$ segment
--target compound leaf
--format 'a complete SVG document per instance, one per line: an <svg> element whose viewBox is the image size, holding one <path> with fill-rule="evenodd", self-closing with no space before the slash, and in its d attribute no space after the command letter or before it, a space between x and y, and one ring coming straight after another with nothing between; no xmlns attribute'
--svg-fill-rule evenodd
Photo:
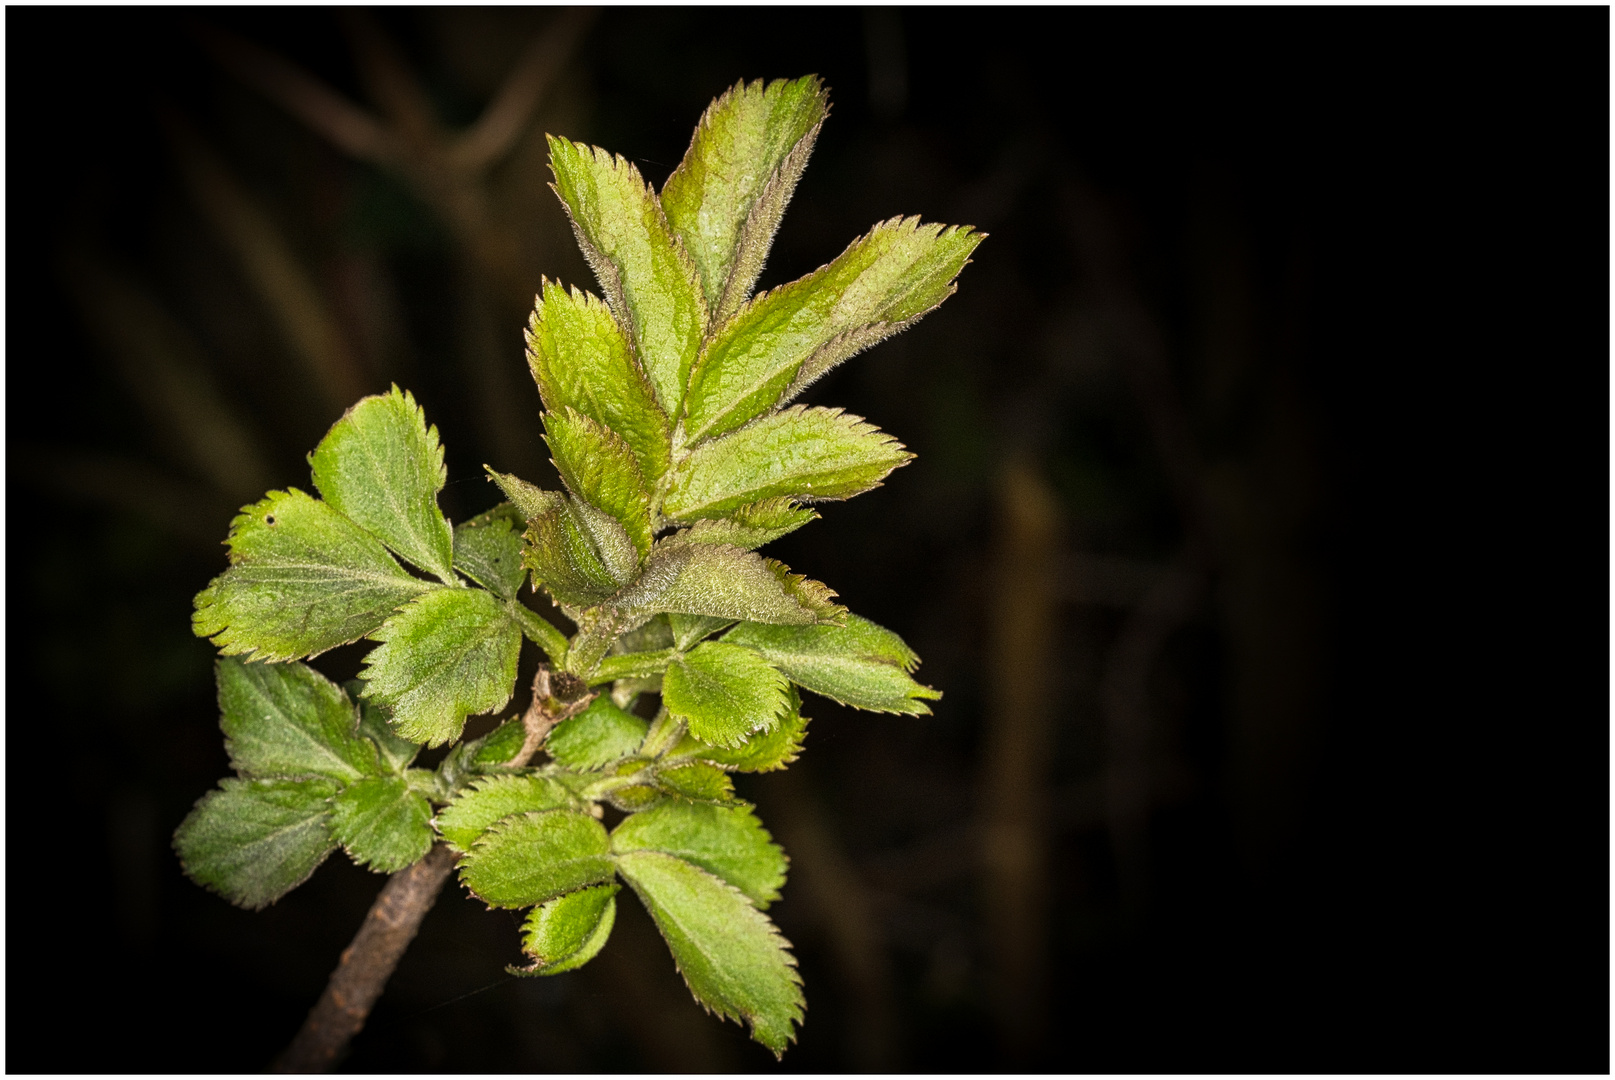
<svg viewBox="0 0 1615 1080"><path fill-rule="evenodd" d="M704 743L687 734L673 752L673 756L695 756L741 772L763 772L780 770L796 760L802 749L802 743L809 720L800 710L800 700L793 685L789 690L787 710L777 725L766 731L755 733L743 744L733 748L715 747Z"/></svg>
<svg viewBox="0 0 1615 1080"><path fill-rule="evenodd" d="M549 734L544 748L556 762L566 768L581 771L591 771L636 753L643 742L649 726L646 721L615 706L608 697L601 695L581 712L560 722Z"/></svg>
<svg viewBox="0 0 1615 1080"><path fill-rule="evenodd" d="M366 397L349 409L331 429L310 457L315 485L328 504L379 538L406 560L451 585L459 583L452 572L453 546L452 532L435 499L447 479L436 428L429 428L413 397L394 386L388 394Z"/></svg>
<svg viewBox="0 0 1615 1080"><path fill-rule="evenodd" d="M677 966L697 1000L722 1017L750 1023L752 1038L780 1056L794 1036L794 1025L801 1022L804 1003L788 942L742 892L702 868L663 852L643 850L617 854L616 865L648 909L669 946Z"/></svg>
<svg viewBox="0 0 1615 1080"><path fill-rule="evenodd" d="M332 835L355 861L375 871L390 873L405 868L425 856L434 841L434 834L430 824L431 808L426 798L412 789L404 776L366 778L347 786L331 800Z"/></svg>
<svg viewBox="0 0 1615 1080"><path fill-rule="evenodd" d="M621 887L614 883L581 890L551 900L535 908L528 916L523 927L523 950L536 961L529 969L516 969L519 974L553 975L576 969L597 955L610 935L615 919L615 895Z"/></svg>
<svg viewBox="0 0 1615 1080"><path fill-rule="evenodd" d="M249 780L228 778L200 800L175 832L174 844L187 874L198 883L217 892L238 906L254 909L263 908L305 881L337 845L331 835L328 800L341 788L337 782L321 778L298 780Z"/></svg>
<svg viewBox="0 0 1615 1080"><path fill-rule="evenodd" d="M593 816L570 810L552 810L509 817L492 825L471 848L461 865L461 880L483 901L493 907L523 907L541 903L581 888L610 881L614 873L606 830Z"/></svg>
<svg viewBox="0 0 1615 1080"><path fill-rule="evenodd" d="M700 274L708 305L719 317L744 301L760 272L781 217L808 158L829 104L819 79L809 76L794 81L739 83L708 106L685 156L663 187L662 200L669 222L682 240Z"/></svg>
<svg viewBox="0 0 1615 1080"><path fill-rule="evenodd" d="M676 856L714 874L744 893L760 910L778 899L785 880L787 859L749 808L694 804L674 801L627 817L611 834L612 851L618 854L649 849Z"/></svg>
<svg viewBox="0 0 1615 1080"><path fill-rule="evenodd" d="M634 454L627 443L609 428L573 409L546 413L544 420L553 460L565 484L574 495L591 506L610 515L629 535L640 558L649 552L652 540L648 492Z"/></svg>
<svg viewBox="0 0 1615 1080"><path fill-rule="evenodd" d="M728 516L746 505L775 496L792 496L804 500L845 499L874 488L893 470L914 457L900 443L861 418L836 409L795 406L698 447L674 469L663 509L668 516L681 521Z"/></svg>
<svg viewBox="0 0 1615 1080"><path fill-rule="evenodd" d="M819 583L790 573L782 564L733 547L714 544L686 544L675 539L658 542L638 579L613 597L612 605L625 612L664 612L784 624L805 625L838 617L844 609L830 601L835 594Z"/></svg>
<svg viewBox="0 0 1615 1080"><path fill-rule="evenodd" d="M535 582L541 584L559 603L574 607L594 606L633 579L639 560L638 551L627 531L613 517L576 499L568 499L536 519L526 534L525 564L533 571Z"/></svg>
<svg viewBox="0 0 1615 1080"><path fill-rule="evenodd" d="M197 636L210 638L224 655L243 655L252 660L282 661L312 656L366 636L406 601L440 587L418 579L401 567L379 540L324 503L294 488L284 492L272 491L261 501L245 508L232 522L227 544L232 565L196 597L193 629Z"/></svg>
<svg viewBox="0 0 1615 1080"><path fill-rule="evenodd" d="M731 747L740 745L752 732L772 728L787 705L786 679L754 651L721 642L705 642L670 664L663 678L662 701L672 715L686 721L692 735L708 744Z"/></svg>
<svg viewBox="0 0 1615 1080"><path fill-rule="evenodd" d="M468 851L491 825L511 815L573 807L574 800L566 787L553 778L532 774L496 776L480 779L439 812L436 821L439 830L446 840L461 851Z"/></svg>
<svg viewBox="0 0 1615 1080"><path fill-rule="evenodd" d="M726 634L723 641L754 649L797 684L846 705L875 711L921 715L931 712L921 699L940 699L941 693L914 681L909 675L919 660L898 635L858 616L848 616L844 624L791 628L745 623Z"/></svg>
<svg viewBox="0 0 1615 1080"><path fill-rule="evenodd" d="M657 196L631 164L600 149L550 136L549 143L556 190L571 217L581 247L619 321L632 330L636 354L666 415L677 416L690 370L707 326L707 308L693 263L670 229Z"/></svg>
<svg viewBox="0 0 1615 1080"><path fill-rule="evenodd" d="M376 746L382 773L400 774L411 765L421 749L421 744L403 738L392 729L383 710L362 697L364 682L353 680L344 685L351 699L357 703L360 715L359 732Z"/></svg>
<svg viewBox="0 0 1615 1080"><path fill-rule="evenodd" d="M346 782L379 772L376 747L357 733L358 718L353 704L341 688L313 669L301 663L272 664L248 663L230 656L219 659L216 673L221 722L231 763L243 776L264 777L323 776Z"/></svg>
<svg viewBox="0 0 1615 1080"><path fill-rule="evenodd" d="M740 507L724 518L698 520L689 528L680 532L676 538L687 543L724 544L749 551L787 534L819 517L815 511L796 505L789 497L775 497Z"/></svg>
<svg viewBox="0 0 1615 1080"><path fill-rule="evenodd" d="M367 698L387 707L396 730L405 737L432 747L457 739L467 715L491 712L504 706L512 695L522 631L492 594L477 589L443 589L421 597L371 634L381 645L369 654L363 674Z"/></svg>
<svg viewBox="0 0 1615 1080"><path fill-rule="evenodd" d="M506 503L455 527L453 535L454 567L504 600L514 600L526 574L522 554L520 517L513 504Z"/></svg>
<svg viewBox="0 0 1615 1080"><path fill-rule="evenodd" d="M631 344L605 304L589 294L545 280L527 332L527 357L546 409L554 414L572 408L616 432L630 447L649 486L654 486L668 469L670 449L670 425L643 370L634 358Z"/></svg>

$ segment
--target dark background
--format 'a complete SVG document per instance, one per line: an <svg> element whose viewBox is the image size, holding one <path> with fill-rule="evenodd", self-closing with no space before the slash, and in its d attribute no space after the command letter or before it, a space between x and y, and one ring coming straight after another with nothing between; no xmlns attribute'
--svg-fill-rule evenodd
<svg viewBox="0 0 1615 1080"><path fill-rule="evenodd" d="M190 597L220 570L230 513L271 486L309 485L303 457L351 400L395 381L415 391L448 447L447 513L459 520L496 502L480 464L550 480L518 334L541 273L593 287L546 182L543 130L622 151L659 186L707 102L737 79L822 74L835 105L761 283L773 286L826 262L877 219L909 212L990 232L954 298L917 328L844 366L808 396L869 417L920 454L877 492L839 506L771 552L914 644L943 699L930 719L862 715L818 700L803 762L740 785L794 859L778 922L797 947L811 1010L784 1070L1339 1071L1608 1071L1608 11L1604 9L609 9L578 23L558 11L184 11L7 9L8 1071L258 1071L291 1036L381 882L338 856L267 912L242 913L182 878L167 839L190 805L226 773L206 643L188 636ZM352 1071L758 1070L777 1067L737 1029L700 1015L636 904L594 964L554 980L513 980L518 924L450 887L345 1064ZM415 141L414 171L356 160L208 53L207 27L270 49ZM450 174L418 166L478 116L534 37L559 42L530 126L486 169ZM334 676L357 669L352 648L318 662Z"/></svg>

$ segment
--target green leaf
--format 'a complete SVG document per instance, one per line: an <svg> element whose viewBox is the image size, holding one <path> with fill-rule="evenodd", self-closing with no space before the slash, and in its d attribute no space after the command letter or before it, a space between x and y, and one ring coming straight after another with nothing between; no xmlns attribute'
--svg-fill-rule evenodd
<svg viewBox="0 0 1615 1080"><path fill-rule="evenodd" d="M748 808L670 802L626 818L611 834L612 852L619 854L632 851L653 850L676 856L714 874L741 891L761 910L778 898L786 876L787 857Z"/></svg>
<svg viewBox="0 0 1615 1080"><path fill-rule="evenodd" d="M796 505L790 498L777 497L740 507L725 518L698 520L689 528L677 534L677 539L687 543L725 544L749 551L789 533L819 517L816 512Z"/></svg>
<svg viewBox="0 0 1615 1080"><path fill-rule="evenodd" d="M411 765L421 749L420 744L399 736L391 727L383 710L361 697L365 683L359 680L352 680L344 685L350 699L357 703L360 716L359 733L376 745L382 774L401 773Z"/></svg>
<svg viewBox="0 0 1615 1080"><path fill-rule="evenodd" d="M791 573L780 563L725 545L685 544L675 539L659 541L639 578L612 598L613 606L627 613L654 611L796 625L803 625L838 617L844 609L830 601L835 594L821 584Z"/></svg>
<svg viewBox="0 0 1615 1080"><path fill-rule="evenodd" d="M697 447L672 473L672 482L664 502L664 513L680 521L727 516L751 503L777 495L806 500L845 499L876 487L890 472L913 458L896 440L860 418L836 409L796 406Z"/></svg>
<svg viewBox="0 0 1615 1080"><path fill-rule="evenodd" d="M479 769L495 769L509 766L519 753L526 741L525 725L520 716L509 720L477 741L471 760L473 767Z"/></svg>
<svg viewBox="0 0 1615 1080"><path fill-rule="evenodd" d="M808 158L828 109L827 97L818 78L809 76L792 81L739 83L711 104L704 114L685 157L663 187L662 200L669 222L682 240L700 274L709 308L721 317L744 301L760 272L781 217Z"/></svg>
<svg viewBox="0 0 1615 1080"><path fill-rule="evenodd" d="M617 867L643 901L670 947L677 966L697 1000L722 1017L750 1023L752 1037L779 1056L794 1037L794 1025L801 1022L804 1003L788 942L744 894L708 871L660 851L632 851L616 856Z"/></svg>
<svg viewBox="0 0 1615 1080"><path fill-rule="evenodd" d="M675 644L680 651L687 651L697 643L729 625L733 620L725 618L700 615L690 615L674 613L667 616Z"/></svg>
<svg viewBox="0 0 1615 1080"><path fill-rule="evenodd" d="M648 491L633 452L625 441L609 428L571 408L561 412L546 412L544 420L554 462L565 484L574 495L610 516L626 530L641 558L650 551L652 540Z"/></svg>
<svg viewBox="0 0 1615 1080"><path fill-rule="evenodd" d="M452 586L459 583L452 572L453 540L449 525L435 501L447 478L436 427L427 428L423 412L410 394L401 392L395 384L389 394L366 397L355 405L334 425L310 457L316 487L329 505L381 539L400 556Z"/></svg>
<svg viewBox="0 0 1615 1080"><path fill-rule="evenodd" d="M533 572L535 582L542 585L558 603L572 607L589 607L601 602L634 577L640 556L626 530L614 518L575 499L569 499L535 520L526 535L525 563Z"/></svg>
<svg viewBox="0 0 1615 1080"><path fill-rule="evenodd" d="M522 634L500 603L484 590L447 589L422 596L374 632L371 637L383 643L368 655L363 673L367 698L388 708L396 730L405 737L433 746L457 739L467 715L496 711L511 699Z"/></svg>
<svg viewBox="0 0 1615 1080"><path fill-rule="evenodd" d="M674 239L658 198L626 159L586 145L550 136L551 164L556 180L555 189L567 208L582 249L619 321L632 330L635 351L667 416L677 416L690 369L707 327L707 311L695 268L680 243Z"/></svg>
<svg viewBox="0 0 1615 1080"><path fill-rule="evenodd" d="M553 975L576 969L597 955L610 935L615 919L615 895L620 889L619 885L611 884L582 890L559 897L537 907L530 913L523 926L523 950L536 961L529 969L512 969L515 973Z"/></svg>
<svg viewBox="0 0 1615 1080"><path fill-rule="evenodd" d="M513 600L527 575L522 561L521 529L515 525L518 515L513 505L507 503L454 528L454 567L504 600Z"/></svg>
<svg viewBox="0 0 1615 1080"><path fill-rule="evenodd" d="M497 776L480 779L439 812L436 821L439 831L449 843L462 851L468 851L490 826L507 817L530 812L569 808L574 805L573 796L563 784L549 777L529 774Z"/></svg>
<svg viewBox="0 0 1615 1080"><path fill-rule="evenodd" d="M403 776L369 778L347 786L331 800L332 835L355 861L375 871L390 873L405 868L426 855L435 839L430 823L431 809L426 797L412 790Z"/></svg>
<svg viewBox="0 0 1615 1080"><path fill-rule="evenodd" d="M569 769L584 771L596 770L637 752L648 730L648 722L615 706L606 696L597 697L584 711L562 721L551 730L545 742L545 749L556 762Z"/></svg>
<svg viewBox="0 0 1615 1080"><path fill-rule="evenodd" d="M741 746L733 748L712 747L687 734L671 753L672 757L695 756L741 772L764 772L781 770L799 757L809 719L801 713L799 697L791 686L787 710L777 725L770 730L754 734Z"/></svg>
<svg viewBox="0 0 1615 1080"><path fill-rule="evenodd" d="M564 497L561 493L541 489L513 475L499 473L485 465L488 475L500 488L520 515L530 523L562 504Z"/></svg>
<svg viewBox="0 0 1615 1080"><path fill-rule="evenodd" d="M798 685L846 705L875 711L921 715L931 712L921 699L938 699L941 693L914 681L909 675L919 660L898 635L858 616L848 616L845 624L789 628L743 623L724 637L725 642L754 649Z"/></svg>
<svg viewBox="0 0 1615 1080"><path fill-rule="evenodd" d="M197 636L209 638L226 655L245 655L248 659L282 661L312 656L364 637L404 603L437 587L406 572L379 541L325 504L294 488L286 492L272 491L260 502L247 507L232 521L228 539L231 567L196 596L193 629Z"/></svg>
<svg viewBox="0 0 1615 1080"><path fill-rule="evenodd" d="M357 734L358 718L354 706L342 689L313 669L301 663L276 664L248 663L226 656L218 661L216 674L221 723L231 764L244 776L271 777L325 776L345 782L378 773L377 748Z"/></svg>
<svg viewBox="0 0 1615 1080"><path fill-rule="evenodd" d="M801 279L755 298L716 329L692 372L685 404L684 429L689 443L730 431L792 397L824 372L884 338L908 328L939 305L955 290L954 280L984 236L967 228L924 224L916 217L886 220L854 243L832 263Z"/></svg>
<svg viewBox="0 0 1615 1080"><path fill-rule="evenodd" d="M341 786L329 779L283 780L249 780L226 778L220 788L205 795L175 832L174 844L187 874L198 883L220 894L238 906L255 909L265 907L306 880L336 846L331 834L328 801Z"/></svg>
<svg viewBox="0 0 1615 1080"><path fill-rule="evenodd" d="M482 900L492 907L522 907L538 904L583 887L611 881L614 869L608 853L609 843L605 829L593 816L570 810L550 810L506 818L490 827L461 863L462 881Z"/></svg>
<svg viewBox="0 0 1615 1080"><path fill-rule="evenodd" d="M633 353L631 344L605 304L589 294L545 280L527 332L527 357L546 409L557 414L570 407L615 431L632 449L648 485L655 486L669 466L671 430L668 418L656 401L651 385Z"/></svg>
<svg viewBox="0 0 1615 1080"><path fill-rule="evenodd" d="M618 653L605 656L589 679L591 686L626 678L639 678L658 675L664 670L675 654L676 650L670 648L647 652Z"/></svg>
<svg viewBox="0 0 1615 1080"><path fill-rule="evenodd" d="M720 642L704 642L669 666L663 681L663 702L671 714L686 721L692 735L711 745L734 747L740 745L751 732L772 728L787 705L786 682L783 676L752 650Z"/></svg>
<svg viewBox="0 0 1615 1080"><path fill-rule="evenodd" d="M736 802L732 781L724 770L708 762L697 761L660 767L656 777L658 786L670 794L693 803L716 804L732 804Z"/></svg>

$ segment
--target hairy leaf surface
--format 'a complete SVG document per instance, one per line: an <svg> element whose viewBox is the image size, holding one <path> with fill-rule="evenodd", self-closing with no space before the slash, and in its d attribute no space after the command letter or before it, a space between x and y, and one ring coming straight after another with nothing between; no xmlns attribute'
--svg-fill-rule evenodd
<svg viewBox="0 0 1615 1080"><path fill-rule="evenodd" d="M459 738L466 716L494 711L504 706L511 698L521 640L521 630L492 595L477 589L442 590L422 596L371 635L382 644L368 655L364 672L367 698L386 707L399 734L432 747Z"/></svg>
<svg viewBox="0 0 1615 1080"><path fill-rule="evenodd" d="M572 807L574 799L566 787L553 778L531 774L515 776L495 776L479 780L438 813L437 826L444 838L461 851L468 851L489 827L501 819L518 814Z"/></svg>
<svg viewBox="0 0 1615 1080"><path fill-rule="evenodd" d="M556 190L569 212L582 249L615 313L632 328L636 353L666 414L677 416L690 369L707 326L707 308L693 263L671 232L658 198L631 163L596 148L551 136L549 142Z"/></svg>
<svg viewBox="0 0 1615 1080"><path fill-rule="evenodd" d="M364 685L361 680L353 680L344 685L351 699L358 704L360 716L359 732L376 746L383 772L401 773L411 765L421 749L421 744L403 738L394 731L388 721L385 711L362 697Z"/></svg>
<svg viewBox="0 0 1615 1080"><path fill-rule="evenodd" d="M405 868L425 856L435 839L430 823L431 809L426 797L412 790L403 776L367 778L347 786L331 800L332 835L355 861L375 871L390 873Z"/></svg>
<svg viewBox="0 0 1615 1080"><path fill-rule="evenodd" d="M397 563L379 540L324 503L294 488L285 492L273 491L232 520L228 542L231 566L196 597L193 629L197 636L210 638L224 655L243 655L250 659L281 661L316 655L365 636L409 600L439 587L413 576Z"/></svg>
<svg viewBox="0 0 1615 1080"><path fill-rule="evenodd" d="M215 891L238 906L255 909L266 906L305 881L337 845L331 834L328 800L341 788L337 782L323 778L299 780L246 780L227 777L216 790L203 797L175 833L174 844L187 874L200 884Z"/></svg>
<svg viewBox="0 0 1615 1080"><path fill-rule="evenodd" d="M523 950L536 961L531 968L518 972L546 975L558 974L578 968L597 955L610 935L615 919L615 895L621 888L616 883L570 893L540 905L530 912L523 926Z"/></svg>
<svg viewBox="0 0 1615 1080"><path fill-rule="evenodd" d="M524 523L512 504L506 503L454 528L454 567L504 600L514 600L526 574L526 569L522 562L521 537Z"/></svg>
<svg viewBox="0 0 1615 1080"><path fill-rule="evenodd" d="M564 502L564 496L560 493L539 488L511 474L502 474L484 465L486 472L506 496L525 521L532 522Z"/></svg>
<svg viewBox="0 0 1615 1080"><path fill-rule="evenodd" d="M844 499L874 488L893 470L914 457L899 442L862 419L837 409L796 406L697 447L673 472L663 511L676 520L724 517L749 504L775 496L790 496L805 500Z"/></svg>
<svg viewBox="0 0 1615 1080"><path fill-rule="evenodd" d="M652 915L690 989L701 1003L724 1018L750 1023L752 1037L779 1056L794 1037L794 1025L801 1022L804 1003L788 942L742 892L705 870L665 852L641 850L616 855L616 864Z"/></svg>
<svg viewBox="0 0 1615 1080"><path fill-rule="evenodd" d="M745 623L726 634L723 641L754 649L797 684L846 705L882 712L926 714L930 711L921 699L940 699L941 693L914 681L909 675L919 660L898 635L858 616L848 616L844 624L791 628Z"/></svg>
<svg viewBox="0 0 1615 1080"><path fill-rule="evenodd" d="M736 803L732 780L723 769L706 761L693 761L680 764L666 765L657 769L656 782L661 789L679 799L694 803L728 805Z"/></svg>
<svg viewBox="0 0 1615 1080"><path fill-rule="evenodd" d="M436 427L429 428L413 397L394 386L390 393L363 398L335 424L310 457L315 484L328 504L379 538L406 560L450 585L459 584L452 571L453 545L451 529L435 501L447 478Z"/></svg>
<svg viewBox="0 0 1615 1080"><path fill-rule="evenodd" d="M786 679L754 651L722 642L705 642L671 664L664 676L662 696L664 705L676 717L685 720L693 736L713 745L731 747L740 745L752 732L772 728L787 706Z"/></svg>
<svg viewBox="0 0 1615 1080"><path fill-rule="evenodd" d="M473 846L461 865L462 880L480 898L493 907L523 907L540 903L587 886L610 881L614 873L606 830L593 816L569 810L553 810L510 817L493 824Z"/></svg>
<svg viewBox="0 0 1615 1080"><path fill-rule="evenodd" d="M292 777L323 776L347 782L380 772L376 746L359 735L356 708L342 689L313 669L302 663L271 664L247 663L232 657L220 658L216 673L221 722L231 763L242 775L260 777Z"/></svg>
<svg viewBox="0 0 1615 1080"><path fill-rule="evenodd" d="M576 496L593 507L608 514L628 533L640 558L649 552L652 541L648 491L633 452L625 441L609 428L571 408L564 411L545 413L547 439L557 468L568 489Z"/></svg>
<svg viewBox="0 0 1615 1080"><path fill-rule="evenodd" d="M749 808L705 805L672 801L626 818L611 834L612 851L619 854L631 851L653 850L671 854L713 873L744 893L758 908L765 908L779 897L786 875L787 858Z"/></svg>
<svg viewBox="0 0 1615 1080"><path fill-rule="evenodd" d="M526 536L528 543L524 558L534 577L559 603L574 607L595 606L633 578L639 561L639 553L627 531L611 516L575 499L568 499L534 521Z"/></svg>
<svg viewBox="0 0 1615 1080"><path fill-rule="evenodd" d="M718 617L674 613L667 616L677 650L687 651L697 643L729 625L734 620Z"/></svg>
<svg viewBox="0 0 1615 1080"><path fill-rule="evenodd" d="M606 696L599 696L582 712L560 722L549 734L544 748L557 763L569 769L584 771L596 770L637 752L648 730L648 722L617 707Z"/></svg>
<svg viewBox="0 0 1615 1080"><path fill-rule="evenodd" d="M687 543L724 544L750 551L789 533L819 517L815 511L797 505L789 498L775 497L737 508L726 518L697 520L692 526L678 534L678 539Z"/></svg>
<svg viewBox="0 0 1615 1080"><path fill-rule="evenodd" d="M809 720L800 710L800 699L792 686L788 695L787 710L776 726L769 730L752 734L743 745L733 748L715 747L704 743L687 734L673 752L673 756L695 756L743 772L763 772L780 770L796 760L802 749L802 743Z"/></svg>
<svg viewBox="0 0 1615 1080"><path fill-rule="evenodd" d="M802 625L839 617L843 609L830 600L835 594L821 584L791 573L780 563L725 545L687 544L674 540L659 541L639 578L613 598L612 605L626 612L656 611L783 624Z"/></svg>

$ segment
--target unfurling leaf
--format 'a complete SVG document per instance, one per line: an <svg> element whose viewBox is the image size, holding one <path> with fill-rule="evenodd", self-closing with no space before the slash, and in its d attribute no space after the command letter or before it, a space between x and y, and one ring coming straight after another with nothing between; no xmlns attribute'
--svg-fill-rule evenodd
<svg viewBox="0 0 1615 1080"><path fill-rule="evenodd" d="M461 878L477 897L493 907L526 907L590 885L608 882L614 874L605 828L593 817L570 810L554 810L509 817L491 826L461 863Z"/></svg>
<svg viewBox="0 0 1615 1080"><path fill-rule="evenodd" d="M400 566L379 540L324 503L294 488L284 492L272 491L260 502L247 507L232 521L228 541L231 566L196 597L193 629L197 636L210 638L224 655L243 655L252 660L282 661L312 656L366 636L409 600L440 587L414 577Z"/></svg>
<svg viewBox="0 0 1615 1080"><path fill-rule="evenodd" d="M484 465L489 476L500 488L520 515L529 523L549 512L564 501L564 496L560 493L539 488L511 474L502 474Z"/></svg>
<svg viewBox="0 0 1615 1080"><path fill-rule="evenodd" d="M649 495L640 469L629 445L611 429L575 410L569 408L563 411L545 413L547 437L557 469L569 490L579 499L611 516L628 534L640 558L649 552L652 542Z"/></svg>
<svg viewBox="0 0 1615 1080"><path fill-rule="evenodd" d="M655 486L669 465L670 425L642 368L634 357L631 344L603 302L574 288L568 292L559 283L544 281L527 334L528 361L547 411L557 414L570 407L616 432L632 449L648 486Z"/></svg>
<svg viewBox="0 0 1615 1080"><path fill-rule="evenodd" d="M661 200L671 225L683 241L701 277L709 308L720 319L746 299L760 272L781 217L808 158L829 106L820 80L809 76L792 81L740 83L713 102L701 119L685 157L664 185Z"/></svg>
<svg viewBox="0 0 1615 1080"><path fill-rule="evenodd" d="M581 890L562 896L538 906L530 913L523 926L523 950L536 961L528 969L509 969L518 974L553 975L576 969L597 955L610 935L615 919L615 895L620 889L619 885L611 884Z"/></svg>
<svg viewBox="0 0 1615 1080"><path fill-rule="evenodd" d="M477 589L443 589L420 598L371 634L382 644L368 655L364 672L366 698L387 707L398 733L432 747L458 738L467 715L491 712L504 706L511 698L521 640L520 629L493 595Z"/></svg>
<svg viewBox="0 0 1615 1080"><path fill-rule="evenodd" d="M777 497L740 507L724 518L698 520L689 528L677 534L677 539L687 543L725 544L750 551L787 534L819 517L813 510L799 506L789 498Z"/></svg>
<svg viewBox="0 0 1615 1080"><path fill-rule="evenodd" d="M385 542L392 550L419 568L452 585L458 583L452 572L453 546L451 529L435 501L446 480L442 449L434 426L429 428L413 397L394 386L390 393L361 399L335 424L310 457L315 484L328 504Z"/></svg>
<svg viewBox="0 0 1615 1080"><path fill-rule="evenodd" d="M712 745L731 747L740 745L753 732L772 728L787 705L786 682L783 676L753 651L721 642L705 642L671 664L663 678L663 703L673 716L685 720L693 736Z"/></svg>
<svg viewBox="0 0 1615 1080"><path fill-rule="evenodd" d="M797 684L846 705L876 711L919 715L931 712L921 699L940 699L941 693L914 681L909 675L919 660L898 635L858 616L848 616L844 624L794 628L765 626L754 623L741 624L724 636L724 641L754 649Z"/></svg>
<svg viewBox="0 0 1615 1080"><path fill-rule="evenodd" d="M198 883L216 891L238 906L255 909L265 907L306 880L337 845L331 834L329 800L341 786L329 779L281 780L248 780L229 778L200 801L176 831L173 842L187 874Z"/></svg>
<svg viewBox="0 0 1615 1080"><path fill-rule="evenodd" d="M802 626L837 617L842 609L828 600L834 594L822 585L789 573L781 564L726 545L686 544L675 538L658 542L638 579L611 599L613 606L625 612L665 612Z"/></svg>
<svg viewBox="0 0 1615 1080"><path fill-rule="evenodd" d="M559 603L573 607L595 606L633 578L639 559L638 551L626 530L614 518L572 497L535 520L527 533L526 564L533 572L535 582L541 584Z"/></svg>
<svg viewBox="0 0 1615 1080"><path fill-rule="evenodd" d="M430 825L431 807L424 796L413 790L403 776L370 778L348 785L331 800L332 835L355 861L375 871L390 873L403 869L424 857L432 846L434 835Z"/></svg>
<svg viewBox="0 0 1615 1080"><path fill-rule="evenodd" d="M728 1019L750 1023L752 1038L779 1056L794 1037L794 1025L801 1022L804 1003L788 942L742 892L702 868L663 852L644 850L617 854L615 863L652 915L693 995L707 1008Z"/></svg>
<svg viewBox="0 0 1615 1080"><path fill-rule="evenodd" d="M673 855L713 873L741 891L760 909L778 899L785 880L787 859L749 808L693 804L673 801L626 818L611 834L612 851L618 854L641 850L654 850Z"/></svg>
<svg viewBox="0 0 1615 1080"><path fill-rule="evenodd" d="M322 776L346 782L381 772L375 745L357 734L359 719L354 705L341 688L307 665L299 663L274 664L248 663L226 656L217 663L217 684L222 726L231 763L242 775L261 778Z"/></svg>
<svg viewBox="0 0 1615 1080"><path fill-rule="evenodd" d="M519 814L573 807L574 800L569 790L555 779L539 775L495 776L476 781L470 789L462 792L437 815L437 826L444 838L461 851L468 851L489 827L502 819Z"/></svg>
<svg viewBox="0 0 1615 1080"><path fill-rule="evenodd" d="M657 196L628 161L596 148L551 136L549 142L556 190L571 217L580 245L618 319L632 329L635 351L667 416L677 416L690 369L707 326L707 309L694 265L670 229Z"/></svg>
<svg viewBox="0 0 1615 1080"><path fill-rule="evenodd" d="M607 697L598 697L583 711L560 722L549 734L544 745L545 749L556 762L567 769L582 771L596 770L637 752L648 730L647 722L615 706Z"/></svg>
<svg viewBox="0 0 1615 1080"><path fill-rule="evenodd" d="M526 569L522 562L521 537L525 524L513 504L506 503L455 527L454 532L454 567L504 600L514 600L526 574Z"/></svg>
<svg viewBox="0 0 1615 1080"><path fill-rule="evenodd" d="M797 759L802 749L802 743L809 720L800 710L800 699L792 686L789 691L787 710L776 726L769 730L753 734L740 747L729 748L709 746L688 734L672 752L673 757L694 756L742 772L761 772L781 770Z"/></svg>
<svg viewBox="0 0 1615 1080"><path fill-rule="evenodd" d="M674 471L663 509L668 516L680 521L728 516L746 505L775 496L790 496L802 500L846 499L875 487L892 471L914 457L901 444L861 418L836 409L796 406L697 447Z"/></svg>

